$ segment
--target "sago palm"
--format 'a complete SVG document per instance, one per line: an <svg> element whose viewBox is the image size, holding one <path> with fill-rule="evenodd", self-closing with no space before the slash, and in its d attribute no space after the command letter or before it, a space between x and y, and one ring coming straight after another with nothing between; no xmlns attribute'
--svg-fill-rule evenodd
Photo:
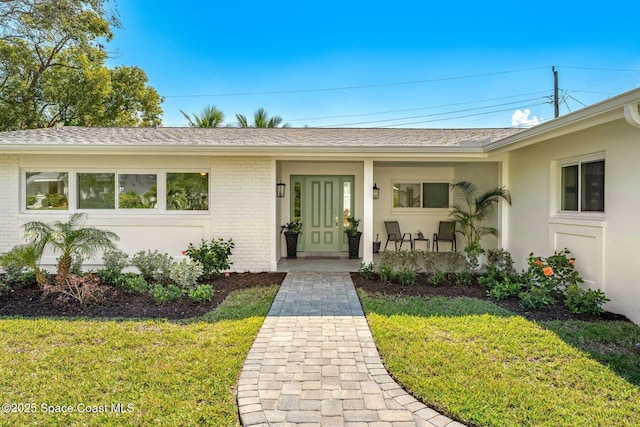
<svg viewBox="0 0 640 427"><path fill-rule="evenodd" d="M511 196L508 190L503 187L499 188L494 188L483 193L482 194L475 184L465 181L461 181L451 185L456 200L451 211L450 215L458 226L457 232L461 234L465 237L467 246L474 244L478 244L483 236L488 235L497 235L497 229L493 227L484 226L484 221L487 216L492 210L493 206L503 199L511 206Z"/></svg>
<svg viewBox="0 0 640 427"><path fill-rule="evenodd" d="M92 257L98 250L116 249L114 241L120 239L114 232L88 227L80 227L87 214L81 213L73 213L67 222L56 221L53 225L38 221L29 222L24 225L25 237L33 246L37 254L42 255L47 247L51 248L54 253L60 253L57 264L56 285L63 286L70 273L74 256L85 258Z"/></svg>

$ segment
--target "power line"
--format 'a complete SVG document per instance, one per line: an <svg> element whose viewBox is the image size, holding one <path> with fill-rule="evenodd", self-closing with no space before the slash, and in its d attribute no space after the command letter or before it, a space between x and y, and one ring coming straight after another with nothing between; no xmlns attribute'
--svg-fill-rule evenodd
<svg viewBox="0 0 640 427"><path fill-rule="evenodd" d="M452 120L471 117L479 116L489 114L499 113L504 112L511 111L514 109L510 108L508 109L504 109L485 112L473 114L437 119L421 121L396 124L384 126L376 126L382 128L400 126L405 126L409 125L429 123L441 121ZM533 104L530 106L538 106L546 103L540 103L538 104Z"/></svg>
<svg viewBox="0 0 640 427"><path fill-rule="evenodd" d="M515 73L542 69L547 67L536 67L509 71L495 72L471 75L447 77L422 80L364 85L345 86L341 87L320 88L285 90L280 90L257 92L219 93L215 94L176 95L166 95L165 98L186 98L209 97L247 96L304 93L338 91L384 87L409 85L456 80Z"/></svg>
<svg viewBox="0 0 640 427"><path fill-rule="evenodd" d="M473 108L443 112L423 115L412 116L389 119L348 123L333 125L328 125L323 127L338 127L380 123L428 117L434 117L471 111L475 111L485 109L517 104L521 105L526 102L538 100L542 98L530 98L532 99L521 100L508 103L497 104ZM498 111L483 112L482 114L487 114ZM468 115L463 115L455 118L464 118ZM448 118L444 119L433 120L435 121L442 120L448 120ZM533 105L541 105L546 102L542 102L538 104ZM511 108L505 111L513 110ZM506 110L498 110L502 112ZM388 126L396 126L394 124ZM468 116L475 116L473 114Z"/></svg>
<svg viewBox="0 0 640 427"><path fill-rule="evenodd" d="M455 106L481 103L524 96L535 95L542 93L549 93L546 89L545 91L539 91L502 97L490 98L482 100L468 101L456 103L438 105L425 107L405 109L391 110L385 111L354 114L336 115L330 116L316 117L297 119L287 119L288 122L310 121L317 120L321 120L343 118L364 116L368 116L415 111L443 108Z"/></svg>

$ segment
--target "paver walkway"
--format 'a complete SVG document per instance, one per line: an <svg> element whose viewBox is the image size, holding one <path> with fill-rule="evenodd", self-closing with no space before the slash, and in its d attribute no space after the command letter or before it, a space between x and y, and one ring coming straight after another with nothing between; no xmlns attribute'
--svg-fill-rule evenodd
<svg viewBox="0 0 640 427"><path fill-rule="evenodd" d="M249 353L240 377L237 394L241 422L245 426L277 427L292 426L374 426L378 427L433 426L459 427L463 425L435 412L407 394L390 376L382 364L349 273L329 273L289 272L284 280L267 317Z"/></svg>

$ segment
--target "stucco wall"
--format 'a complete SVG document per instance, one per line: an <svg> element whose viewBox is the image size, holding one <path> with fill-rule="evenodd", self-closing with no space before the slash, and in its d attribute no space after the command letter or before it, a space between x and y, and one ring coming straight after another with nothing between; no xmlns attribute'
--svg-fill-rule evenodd
<svg viewBox="0 0 640 427"><path fill-rule="evenodd" d="M2 154L0 157L0 195L1 199L0 208L0 252L5 252L9 250L19 242L20 231L18 217L19 195L19 157L16 155L6 155Z"/></svg>
<svg viewBox="0 0 640 427"><path fill-rule="evenodd" d="M612 301L604 307L608 310L623 314L640 325L640 265L636 260L640 243L640 223L637 218L640 207L640 191L637 184L640 180L640 130L630 126L622 119L593 128L554 139L512 152L509 157L509 187L517 201L510 209L509 247L519 268L525 268L527 255L531 252L545 256L567 247L576 258L576 268L585 279L585 286L602 289ZM557 213L558 161L595 153L604 153L605 163L605 217L564 215Z"/></svg>
<svg viewBox="0 0 640 427"><path fill-rule="evenodd" d="M437 231L439 221L448 219L449 209L397 208L393 208L393 182L417 183L426 182L439 182L450 183L454 181L454 167L450 165L412 165L408 163L404 165L387 165L378 162L374 167L374 180L380 189L380 196L378 200L374 200L374 241L377 234L381 243L381 250L383 250L387 239L384 221L398 220L402 233L411 233L414 238L420 230L425 238L432 239L433 233ZM450 245L444 244L439 249L449 251ZM394 243L390 241L387 249L394 249ZM417 249L424 249L424 245L417 245ZM403 248L408 248L408 242Z"/></svg>

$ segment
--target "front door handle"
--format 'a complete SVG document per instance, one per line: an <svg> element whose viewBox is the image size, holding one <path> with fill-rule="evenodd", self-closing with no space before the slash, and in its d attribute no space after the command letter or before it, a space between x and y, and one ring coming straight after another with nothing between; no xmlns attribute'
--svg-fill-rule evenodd
<svg viewBox="0 0 640 427"><path fill-rule="evenodd" d="M335 225L336 229L338 228L339 218L337 211L335 214Z"/></svg>

